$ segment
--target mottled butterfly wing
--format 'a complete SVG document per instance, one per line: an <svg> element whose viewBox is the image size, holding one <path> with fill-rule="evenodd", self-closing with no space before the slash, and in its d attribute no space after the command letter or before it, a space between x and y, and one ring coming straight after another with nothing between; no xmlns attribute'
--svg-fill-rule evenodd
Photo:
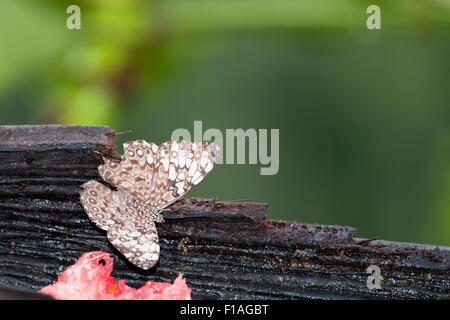
<svg viewBox="0 0 450 320"><path fill-rule="evenodd" d="M119 194L123 191L112 191L101 183L92 180L82 185L84 190L81 193L81 202L90 219L100 228L107 231L108 240L131 262L142 269L149 269L157 263L159 256L159 244L156 227L153 221L148 219L143 213L139 213L135 211L123 200L125 194Z"/></svg>
<svg viewBox="0 0 450 320"><path fill-rule="evenodd" d="M107 182L111 185L117 187L118 190L128 190L132 193L135 189L135 180L133 176L118 162L114 160L104 158L104 164L99 166L98 171L101 177Z"/></svg>
<svg viewBox="0 0 450 320"><path fill-rule="evenodd" d="M127 170L131 176L133 176L135 182L135 186L134 190L130 190L141 200L145 202L150 198L150 186L152 179L158 151L158 146L153 143L149 143L143 140L137 140L124 143L124 153L120 163L123 168Z"/></svg>
<svg viewBox="0 0 450 320"><path fill-rule="evenodd" d="M92 221L100 228L107 231L113 226L119 225L133 217L133 213L128 207L115 193L105 186L97 181L91 180L82 185L83 190L80 194L81 202L91 221Z"/></svg>
<svg viewBox="0 0 450 320"><path fill-rule="evenodd" d="M213 143L193 143L186 141L168 141L160 146L158 152L155 170L151 184L150 201L150 205L157 210L161 210L182 197L195 185L202 181L213 168L216 163L219 152L218 146Z"/></svg>
<svg viewBox="0 0 450 320"><path fill-rule="evenodd" d="M110 159L104 159L104 164L99 167L98 171L102 178L107 182L121 190L130 192L142 201L146 202L150 197L150 185L154 171L155 161L157 157L158 147L156 144L147 142L143 140L137 140L124 143L124 153L121 158L120 163Z"/></svg>
<svg viewBox="0 0 450 320"><path fill-rule="evenodd" d="M138 216L124 223L112 226L107 232L107 236L110 242L132 263L140 268L147 270L154 266L158 262L160 250L159 242L156 228L154 222L146 220L144 216Z"/></svg>

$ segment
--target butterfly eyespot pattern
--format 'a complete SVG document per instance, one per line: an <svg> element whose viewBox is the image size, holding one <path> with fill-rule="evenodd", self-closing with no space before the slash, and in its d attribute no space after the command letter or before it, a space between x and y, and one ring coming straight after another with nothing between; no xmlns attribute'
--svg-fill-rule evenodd
<svg viewBox="0 0 450 320"><path fill-rule="evenodd" d="M142 140L124 142L124 151L120 162L105 158L103 165L99 166L98 171L103 180L118 190L113 190L94 180L90 180L82 185L83 190L80 194L80 200L90 220L100 228L106 231L108 240L117 249L132 263L140 268L147 270L153 267L159 259L160 249L158 236L155 223L164 221L160 212L169 205L183 197L192 187L202 181L215 166L220 150L216 144L204 142L194 143L187 141L168 141L159 146L153 143Z"/></svg>

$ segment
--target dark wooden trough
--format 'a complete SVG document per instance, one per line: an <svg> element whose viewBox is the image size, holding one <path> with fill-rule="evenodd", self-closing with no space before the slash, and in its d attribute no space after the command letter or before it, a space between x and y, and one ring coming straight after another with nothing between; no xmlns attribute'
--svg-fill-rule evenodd
<svg viewBox="0 0 450 320"><path fill-rule="evenodd" d="M81 126L0 126L0 287L0 298L27 297L27 289L37 290L56 281L58 275L86 252L100 250L110 253L115 262L113 276L117 279L125 279L128 285L138 287L148 280L173 282L179 272L183 274L192 290L193 298L206 299L373 299L448 299L450 295L450 249L446 247L391 242L355 238L356 229L349 227L301 224L266 219L264 203L218 201L214 199L188 199L177 202L165 216L165 226L158 225L161 247L161 257L156 267L147 271L139 269L128 262L107 240L105 232L96 227L88 218L79 202L80 185L91 179L101 180L96 171L103 157L118 157L114 147L114 131L107 127ZM376 264L381 270L380 289L369 289L367 285L367 267ZM39 297L30 293L30 298Z"/></svg>

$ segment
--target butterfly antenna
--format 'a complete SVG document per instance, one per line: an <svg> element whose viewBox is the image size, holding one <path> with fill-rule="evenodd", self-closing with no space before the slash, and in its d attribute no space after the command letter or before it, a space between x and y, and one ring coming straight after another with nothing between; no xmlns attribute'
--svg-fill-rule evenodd
<svg viewBox="0 0 450 320"><path fill-rule="evenodd" d="M117 132L116 135L128 134L134 132L132 130L128 130L128 131Z"/></svg>

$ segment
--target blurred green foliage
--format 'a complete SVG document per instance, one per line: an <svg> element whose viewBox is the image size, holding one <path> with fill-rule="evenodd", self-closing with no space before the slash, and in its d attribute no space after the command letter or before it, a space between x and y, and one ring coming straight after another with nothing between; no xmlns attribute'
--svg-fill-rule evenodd
<svg viewBox="0 0 450 320"><path fill-rule="evenodd" d="M203 120L203 129L218 128L224 132L228 128L280 129L280 170L276 176L259 176L259 165L218 165L208 178L188 195L226 199L251 199L269 203L268 218L314 223L350 225L359 229L358 237L378 236L384 239L450 245L450 239L450 54L450 2L445 0L346 1L342 0L305 1L297 0L217 0L123 1L119 0L47 1L6 0L2 2L0 13L0 114L1 124L32 124L51 123L108 125L117 131L133 131L116 137L117 145L138 138L160 143L169 139L174 128L186 128L193 132L193 120ZM382 30L370 31L366 28L366 7L377 3L381 8ZM65 23L68 16L66 9L72 3L81 7L81 30L68 30Z"/></svg>

